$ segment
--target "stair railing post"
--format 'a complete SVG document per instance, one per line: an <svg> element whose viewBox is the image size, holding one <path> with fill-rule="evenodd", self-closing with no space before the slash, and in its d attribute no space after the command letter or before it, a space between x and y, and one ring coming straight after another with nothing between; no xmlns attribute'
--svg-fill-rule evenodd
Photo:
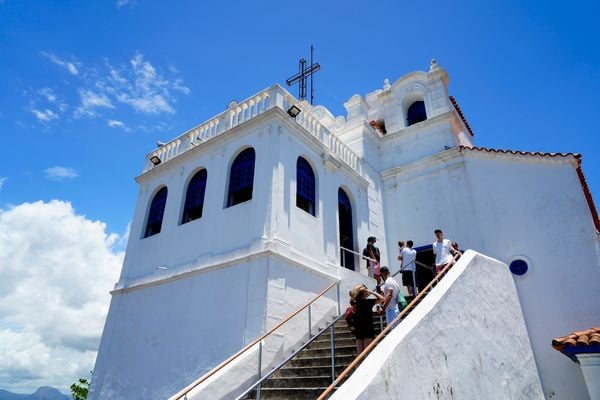
<svg viewBox="0 0 600 400"><path fill-rule="evenodd" d="M334 335L334 328L335 324L330 325L330 331L331 351L331 367L332 379L332 383L335 382L335 351L334 340L335 342Z"/></svg>
<svg viewBox="0 0 600 400"><path fill-rule="evenodd" d="M342 314L341 313L341 309L340 294L340 282L338 282L336 286L337 297L337 301L338 315Z"/></svg>
<svg viewBox="0 0 600 400"><path fill-rule="evenodd" d="M309 304L308 307L308 340L310 340L312 336L312 331L311 327L312 323L311 318L311 304Z"/></svg>
<svg viewBox="0 0 600 400"><path fill-rule="evenodd" d="M416 265L414 265L413 268L412 272L413 280L413 292L415 297L418 293L418 289L416 283L416 273L415 275L416 269Z"/></svg>
<svg viewBox="0 0 600 400"><path fill-rule="evenodd" d="M258 362L258 380L260 380L262 375L261 371L262 369L262 364L261 366L262 360L262 339L259 343ZM261 383L260 385L260 382L257 386L257 389L256 400L260 400Z"/></svg>

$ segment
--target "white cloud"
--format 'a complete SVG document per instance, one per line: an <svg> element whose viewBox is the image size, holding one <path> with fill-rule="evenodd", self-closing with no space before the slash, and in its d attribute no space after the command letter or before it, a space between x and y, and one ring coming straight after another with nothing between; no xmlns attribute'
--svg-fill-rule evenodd
<svg viewBox="0 0 600 400"><path fill-rule="evenodd" d="M175 89L175 84L166 79L160 74L156 70L151 63L145 60L143 54L138 53L130 60L132 79L133 82L113 81L116 85L115 90L118 101L131 106L137 111L143 113L150 114L171 113L175 112L169 101L172 97L169 91L171 89ZM183 85L179 82L178 87Z"/></svg>
<svg viewBox="0 0 600 400"><path fill-rule="evenodd" d="M131 130L127 125L126 127L125 123L119 120L116 120L111 119L107 120L107 125L112 128L118 128L122 129L127 132L128 132Z"/></svg>
<svg viewBox="0 0 600 400"><path fill-rule="evenodd" d="M47 178L53 180L58 181L62 181L66 179L70 179L75 178L79 176L77 172L73 169L60 166L56 166L49 168L45 169L44 172Z"/></svg>
<svg viewBox="0 0 600 400"><path fill-rule="evenodd" d="M84 116L89 117L94 117L98 115L96 108L114 108L112 103L105 93L97 93L92 90L88 89L79 89L79 93L81 102L80 106L77 107L74 114L75 117L80 117Z"/></svg>
<svg viewBox="0 0 600 400"><path fill-rule="evenodd" d="M129 3L130 3L131 0L117 0L117 7L119 8Z"/></svg>
<svg viewBox="0 0 600 400"><path fill-rule="evenodd" d="M3 244L0 248L0 387L18 392L31 392L41 385L52 385L68 393L68 386L78 378L86 376L93 366L102 329L107 313L110 297L108 292L116 281L124 253L115 249L121 239L119 235L106 233L105 223L90 220L77 214L69 203L55 200L49 202L25 203L10 209L0 209L0 235Z"/></svg>
<svg viewBox="0 0 600 400"><path fill-rule="evenodd" d="M33 107L30 107L29 110L36 118L38 121L43 122L49 122L53 120L59 119L59 117L56 113L49 109L39 110Z"/></svg>
<svg viewBox="0 0 600 400"><path fill-rule="evenodd" d="M0 177L0 189L1 191L3 187L8 179L7 177Z"/></svg>
<svg viewBox="0 0 600 400"><path fill-rule="evenodd" d="M125 124L121 121L117 120L113 120L109 119L107 122L108 126L111 127L121 127L121 128L125 126Z"/></svg>
<svg viewBox="0 0 600 400"><path fill-rule="evenodd" d="M46 122L59 118L70 108L75 110L71 113L74 118L91 117L99 117L105 111L109 109L116 109L119 104L126 104L141 114L151 115L174 114L178 95L187 95L191 92L181 77L176 67L170 64L162 68L157 68L140 53L136 53L129 61L127 65L112 66L108 59L104 59L104 65L96 66L84 66L80 63L70 62L61 59L51 52L40 53L46 58L76 75L75 82L69 81L66 87L75 87L79 95L80 103L76 107L69 107L63 100L72 96L66 96L48 87L44 87L36 91L25 91L24 95L30 97L30 110L39 121ZM123 126L122 130L130 130ZM126 1L122 5L131 3Z"/></svg>
<svg viewBox="0 0 600 400"><path fill-rule="evenodd" d="M66 61L61 59L53 53L51 52L42 52L41 54L48 59L53 63L67 70L70 74L74 75L78 75L79 71L76 65L76 63Z"/></svg>
<svg viewBox="0 0 600 400"><path fill-rule="evenodd" d="M51 88L45 87L38 90L38 93L45 98L48 102L52 103L56 102L57 98L55 94Z"/></svg>

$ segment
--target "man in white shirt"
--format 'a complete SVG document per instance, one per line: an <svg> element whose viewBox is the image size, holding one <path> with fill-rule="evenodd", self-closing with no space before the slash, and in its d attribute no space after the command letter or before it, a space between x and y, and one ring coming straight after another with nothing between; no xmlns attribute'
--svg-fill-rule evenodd
<svg viewBox="0 0 600 400"><path fill-rule="evenodd" d="M401 261L402 280L402 284L407 287L410 296L415 294L414 288L416 284L415 279L416 263L416 251L412 249L413 245L413 241L409 239L406 243L406 246L403 246L404 242L398 242L400 249L400 253L397 259Z"/></svg>
<svg viewBox="0 0 600 400"><path fill-rule="evenodd" d="M381 276L384 281L383 288L382 286L384 300L383 307L385 311L387 324L389 325L400 313L398 305L398 293L400 292L400 288L397 282L390 275L389 269L384 265L380 270Z"/></svg>
<svg viewBox="0 0 600 400"><path fill-rule="evenodd" d="M436 265L436 273L438 273L450 263L454 260L452 256L456 251L452 248L452 242L448 239L444 239L444 234L439 228L434 231L437 240L433 243L433 251L436 256L435 267Z"/></svg>

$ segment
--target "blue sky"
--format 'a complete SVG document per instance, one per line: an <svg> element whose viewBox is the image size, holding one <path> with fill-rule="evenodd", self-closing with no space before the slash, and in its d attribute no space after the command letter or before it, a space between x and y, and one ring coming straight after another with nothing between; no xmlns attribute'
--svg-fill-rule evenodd
<svg viewBox="0 0 600 400"><path fill-rule="evenodd" d="M245 2L151 1L142 0L84 1L32 1L0 0L0 133L3 147L0 169L0 209L10 218L36 213L53 216L48 224L67 219L79 222L82 232L89 228L116 261L105 268L115 274L120 265L119 243L133 214L137 191L133 178L141 172L145 154L155 148L156 140L168 140L223 110L229 101L242 99L295 73L299 57L308 56L311 42L323 69L316 75L316 103L326 105L335 115L344 114L343 102L356 93L363 94L381 87L386 77L393 81L412 70L426 70L432 57L451 75L450 91L460 105L474 131L477 146L522 150L583 153L584 171L595 199L600 199L600 134L597 122L600 106L600 27L595 20L600 13L599 1L554 2L493 1L415 2L383 1L282 2L278 1ZM26 390L41 382L55 383L92 368L80 359L79 369L32 381L33 373L18 375L0 365L0 387ZM90 225L88 220L106 223L105 233L96 225ZM41 201L36 207L18 206ZM0 334L7 323L0 320Z"/></svg>
<svg viewBox="0 0 600 400"><path fill-rule="evenodd" d="M6 178L0 192L0 207L27 201L58 199L71 201L78 212L107 223L110 231L123 231L131 218L137 192L133 179L141 170L144 155L154 147L156 139L170 139L222 110L231 99L242 99L296 72L298 57L307 56L310 43L314 43L322 70L316 77L317 100L338 114L343 113L342 103L355 93L365 93L380 87L385 77L393 81L410 70L425 69L434 56L452 77L450 89L475 131L476 145L527 150L581 152L584 156L584 170L596 199L600 196L600 141L595 117L600 109L600 29L593 19L600 13L599 2L544 2L544 7L521 1L485 2L337 2L301 3L306 12L299 12L295 2L249 2L209 4L184 0L170 6L158 1L131 0L119 6L116 1L46 1L22 2L3 0L0 10L0 130L4 147L0 176ZM169 88L168 109L145 112L108 95L112 107L95 107L95 115L76 114L82 100L80 92L109 77L109 65L132 79L131 60L138 55L172 85L177 78L189 92ZM77 177L50 180L43 171L56 166L72 169ZM48 103L39 91L49 87L64 106ZM79 72L75 75L57 62L71 63ZM40 121L33 110L54 113ZM122 122L128 131L118 126L108 127L109 120Z"/></svg>

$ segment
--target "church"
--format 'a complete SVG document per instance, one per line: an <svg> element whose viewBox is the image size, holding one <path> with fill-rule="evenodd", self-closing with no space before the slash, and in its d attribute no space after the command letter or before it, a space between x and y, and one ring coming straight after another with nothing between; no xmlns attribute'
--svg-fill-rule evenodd
<svg viewBox="0 0 600 400"><path fill-rule="evenodd" d="M565 350L568 340L557 342L564 355L552 347L553 339L600 325L600 220L584 177L581 155L476 147L476 137L458 103L449 92L449 76L433 59L427 71L411 72L366 94L352 96L344 105L347 115L335 117L326 107L297 99L277 84L241 101L232 101L223 112L151 151L138 178L139 193L122 271L114 290L93 374L90 399L166 399L316 398L334 381L333 399L405 398L410 399L597 399L600 394L600 343L594 341ZM438 228L467 251L396 327L388 333L343 382L335 383L339 357L352 360L356 354L334 353L334 336L348 301L348 291L359 283L374 287L361 254L369 236L376 236L382 264L398 272L398 240L413 240L421 264L431 264L433 231ZM300 375L292 382L283 378L269 388L265 380L301 349L331 358L329 364L317 364L317 356L305 357L295 370L318 369L327 383ZM332 343L331 352L308 346L313 340ZM311 390L286 388L304 380Z"/></svg>

